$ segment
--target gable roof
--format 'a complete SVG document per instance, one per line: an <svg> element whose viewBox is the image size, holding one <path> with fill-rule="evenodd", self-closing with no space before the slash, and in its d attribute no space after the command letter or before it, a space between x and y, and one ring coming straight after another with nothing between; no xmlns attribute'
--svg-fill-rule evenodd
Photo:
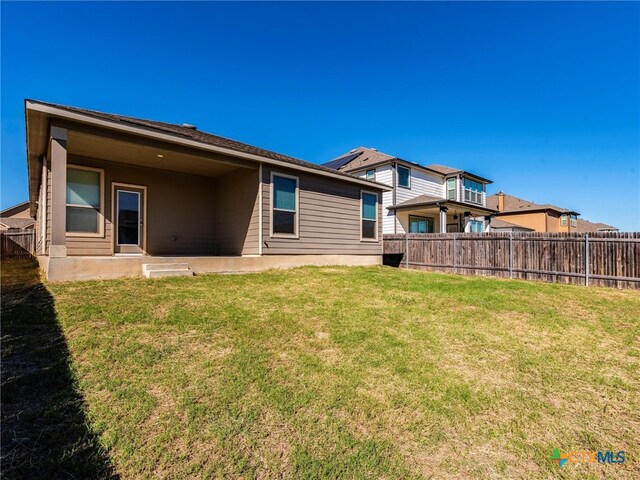
<svg viewBox="0 0 640 480"><path fill-rule="evenodd" d="M331 168L335 168L345 172L350 172L363 169L368 167L372 167L382 163L387 163L391 161L397 161L440 175L463 174L472 177L489 184L494 182L487 179L463 170L436 164L425 166L418 163L409 161L378 151L377 149L365 147L359 147L343 155L321 165Z"/></svg>
<svg viewBox="0 0 640 480"><path fill-rule="evenodd" d="M4 217L0 217L0 224L1 224L8 228L22 229L28 227L35 225L35 220L31 218L22 218Z"/></svg>
<svg viewBox="0 0 640 480"><path fill-rule="evenodd" d="M580 233L589 233L603 231L618 231L618 228L607 224L602 223L592 222L582 219L577 219L576 231Z"/></svg>
<svg viewBox="0 0 640 480"><path fill-rule="evenodd" d="M550 204L539 204L500 192L499 193L488 196L486 202L487 207L498 211L498 194L504 194L505 208L498 214L507 213L528 212L550 210L560 213L575 214L580 214L577 212Z"/></svg>
<svg viewBox="0 0 640 480"><path fill-rule="evenodd" d="M29 201L26 201L16 205L11 206L1 211L0 212L0 217L10 217L18 213L29 209Z"/></svg>
<svg viewBox="0 0 640 480"><path fill-rule="evenodd" d="M166 141L172 142L189 141L189 145L217 147L217 151L229 154L236 152L245 158L250 158L255 161L278 164L282 162L295 169L312 170L321 174L350 182L373 186L386 190L390 189L387 185L357 177L344 172L329 168L224 137L204 132L186 124L181 125L114 114L107 113L86 109L26 99L25 106L27 117L27 135L28 163L31 159L29 156L30 152L29 115L30 111L74 121L98 125L107 128L127 129L142 134L161 136ZM32 200L35 193L34 186L30 185L30 193Z"/></svg>

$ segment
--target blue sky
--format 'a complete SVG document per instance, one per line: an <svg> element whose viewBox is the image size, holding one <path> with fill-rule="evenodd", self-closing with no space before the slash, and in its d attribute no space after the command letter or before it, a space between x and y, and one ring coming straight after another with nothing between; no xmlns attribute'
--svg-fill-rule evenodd
<svg viewBox="0 0 640 480"><path fill-rule="evenodd" d="M2 117L1 208L27 199L23 99L29 98L171 122L195 124L201 129L318 163L324 162L359 145L369 146L412 161L452 165L495 180L488 192L500 190L541 203L552 203L580 211L583 218L612 224L626 230L640 230L640 3L260 3L2 3L1 113Z"/></svg>

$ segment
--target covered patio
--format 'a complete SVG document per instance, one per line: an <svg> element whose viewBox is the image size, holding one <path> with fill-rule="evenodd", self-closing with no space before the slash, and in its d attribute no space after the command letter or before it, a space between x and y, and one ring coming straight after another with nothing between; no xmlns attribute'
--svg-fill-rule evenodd
<svg viewBox="0 0 640 480"><path fill-rule="evenodd" d="M480 233L489 231L491 218L495 211L482 206L442 199L425 195L421 195L405 202L387 207L396 213L396 233L453 233L457 232Z"/></svg>

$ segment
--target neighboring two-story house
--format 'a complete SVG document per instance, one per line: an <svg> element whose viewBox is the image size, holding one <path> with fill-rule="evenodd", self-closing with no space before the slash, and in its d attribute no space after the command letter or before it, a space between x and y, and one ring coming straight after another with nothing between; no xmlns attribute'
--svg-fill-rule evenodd
<svg viewBox="0 0 640 480"><path fill-rule="evenodd" d="M486 202L488 207L498 212L494 221L507 222L516 226L527 228L536 232L557 232L572 233L577 232L579 212L549 204L538 204L501 192L488 197Z"/></svg>
<svg viewBox="0 0 640 480"><path fill-rule="evenodd" d="M493 183L487 179L465 171L440 165L431 165L425 166L389 155L372 148L359 147L323 165L323 166L388 185L393 187L391 191L383 192L382 198L383 220L383 234L406 233L484 232L489 230L490 216L496 212L486 206L486 185Z"/></svg>

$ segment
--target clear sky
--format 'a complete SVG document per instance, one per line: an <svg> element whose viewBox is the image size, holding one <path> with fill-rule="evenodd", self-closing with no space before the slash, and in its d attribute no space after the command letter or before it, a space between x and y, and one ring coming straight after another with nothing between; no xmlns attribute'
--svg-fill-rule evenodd
<svg viewBox="0 0 640 480"><path fill-rule="evenodd" d="M2 3L1 90L2 139L1 208L27 199L24 110L23 99L28 98L164 121L196 124L200 129L321 164L361 144L419 163L439 163L471 171L494 180L489 193L499 190L541 203L552 203L581 212L583 218L613 224L625 230L640 230L640 3L632 3L216 3Z"/></svg>

